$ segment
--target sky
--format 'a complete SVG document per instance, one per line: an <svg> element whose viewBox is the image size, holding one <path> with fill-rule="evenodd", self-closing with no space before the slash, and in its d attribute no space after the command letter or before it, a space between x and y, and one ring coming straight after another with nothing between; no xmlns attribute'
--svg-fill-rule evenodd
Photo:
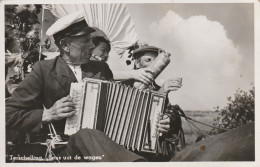
<svg viewBox="0 0 260 167"><path fill-rule="evenodd" d="M171 62L156 80L160 85L167 79L174 77L183 77L183 84L182 88L169 94L169 99L172 104L177 104L185 110L214 110L216 106L223 107L227 105L227 97L232 97L237 89L248 91L254 82L254 21L253 4L196 4L162 4L159 3L155 4L128 4L126 5L135 25L139 40L164 49L172 54L171 58ZM109 62L109 66L121 68L118 64L121 59L111 56Z"/></svg>
<svg viewBox="0 0 260 167"><path fill-rule="evenodd" d="M156 3L152 4L146 3L136 3L126 4L127 9L134 24L139 41L148 43L155 46L160 47L171 53L171 62L155 81L160 85L168 79L176 77L181 77L183 82L181 90L168 93L171 104L177 104L185 110L213 110L218 106L221 108L227 105L227 97L232 97L237 89L241 89L247 91L252 88L254 83L254 4L246 3L184 3ZM126 66L125 59L116 55L112 50L109 57L108 64L112 70L123 70L131 68ZM45 32L54 21L53 15L45 11L44 28ZM46 36L43 33L43 40Z"/></svg>

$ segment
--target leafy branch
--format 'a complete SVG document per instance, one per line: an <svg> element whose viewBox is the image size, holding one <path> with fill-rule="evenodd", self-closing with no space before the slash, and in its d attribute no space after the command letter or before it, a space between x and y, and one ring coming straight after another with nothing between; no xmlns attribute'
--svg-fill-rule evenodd
<svg viewBox="0 0 260 167"><path fill-rule="evenodd" d="M233 129L244 124L246 124L250 122L254 122L255 108L255 87L253 86L247 93L246 91L239 89L237 90L234 96L234 98L230 97L227 98L228 102L226 106L222 109L219 110L218 106L216 110L215 111L220 112L218 117L215 119L216 123L214 125L218 127L229 129ZM214 134L222 133L225 132L219 129L213 129L210 133Z"/></svg>

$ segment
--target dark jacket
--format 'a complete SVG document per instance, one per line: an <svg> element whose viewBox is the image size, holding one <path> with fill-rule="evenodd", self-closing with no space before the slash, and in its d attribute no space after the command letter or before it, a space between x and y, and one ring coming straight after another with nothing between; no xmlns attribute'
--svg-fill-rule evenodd
<svg viewBox="0 0 260 167"><path fill-rule="evenodd" d="M43 124L41 120L42 118L43 108L50 108L58 100L69 94L71 82L78 82L70 68L66 63L63 58L58 57L52 60L42 61L35 64L33 70L20 84L11 97L6 103L6 125L7 129L14 129L26 132L30 134L31 142L35 142L36 139L39 142L46 142L47 135L49 132L48 126ZM100 161L131 161L144 160L143 158L125 149L121 146L115 143L103 133L96 130L88 129L83 129L71 136L67 145L56 145L56 147L53 151L57 155L61 157L65 156L74 158L76 155L83 157L104 156ZM103 62L99 62L95 61L81 66L82 70L82 77L92 78L105 80L109 80L113 78L112 73L107 64ZM17 145L13 151L8 151L10 155L17 155L17 154L29 156L33 155L37 157L46 155L46 147L44 146L32 144L33 145ZM64 131L65 123L65 119L53 122L54 127L58 134L62 136ZM89 161L86 159L82 158L81 161ZM62 159L61 161L66 161L66 159Z"/></svg>
<svg viewBox="0 0 260 167"><path fill-rule="evenodd" d="M10 99L6 101L6 126L7 130L10 129L19 130L33 135L37 135L46 136L49 131L47 125L42 125L42 115L44 107L48 109L53 106L56 101L68 95L70 90L70 86L72 82L77 82L76 78L64 59L59 56L55 58L56 59L40 61L35 64L31 73L23 80L15 91ZM94 78L98 79L109 80L113 78L112 72L109 67L106 63L100 62L95 61L81 66L82 70L82 77ZM57 132L62 135L64 131L65 122L66 118L59 121L53 122L53 124Z"/></svg>

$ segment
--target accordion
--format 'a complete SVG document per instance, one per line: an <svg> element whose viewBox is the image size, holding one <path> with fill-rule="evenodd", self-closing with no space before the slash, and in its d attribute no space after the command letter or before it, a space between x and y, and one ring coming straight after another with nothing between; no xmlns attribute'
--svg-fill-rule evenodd
<svg viewBox="0 0 260 167"><path fill-rule="evenodd" d="M153 91L137 89L117 83L95 79L85 78L82 83L72 83L71 86L70 95L76 105L76 113L71 117L67 118L64 133L67 135L71 135L75 133L80 129L87 128L99 130L103 132L116 143L123 146L128 149L135 151L148 152L156 152L158 139L160 135L158 131L157 124L164 110L165 105L166 95Z"/></svg>

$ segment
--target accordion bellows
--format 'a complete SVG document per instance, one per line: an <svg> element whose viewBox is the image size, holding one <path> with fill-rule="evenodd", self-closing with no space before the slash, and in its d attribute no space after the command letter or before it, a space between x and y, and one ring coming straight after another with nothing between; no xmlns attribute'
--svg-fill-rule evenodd
<svg viewBox="0 0 260 167"><path fill-rule="evenodd" d="M156 152L157 142L160 135L157 130L157 124L160 118L161 114L164 110L165 100L166 99L165 94L160 94L157 92L137 89L113 82L87 78L81 83L72 83L70 93L74 103L76 103L76 114L66 120L65 130L64 134L71 135L84 128L96 129L103 132L115 142L123 146L128 149L135 151Z"/></svg>

